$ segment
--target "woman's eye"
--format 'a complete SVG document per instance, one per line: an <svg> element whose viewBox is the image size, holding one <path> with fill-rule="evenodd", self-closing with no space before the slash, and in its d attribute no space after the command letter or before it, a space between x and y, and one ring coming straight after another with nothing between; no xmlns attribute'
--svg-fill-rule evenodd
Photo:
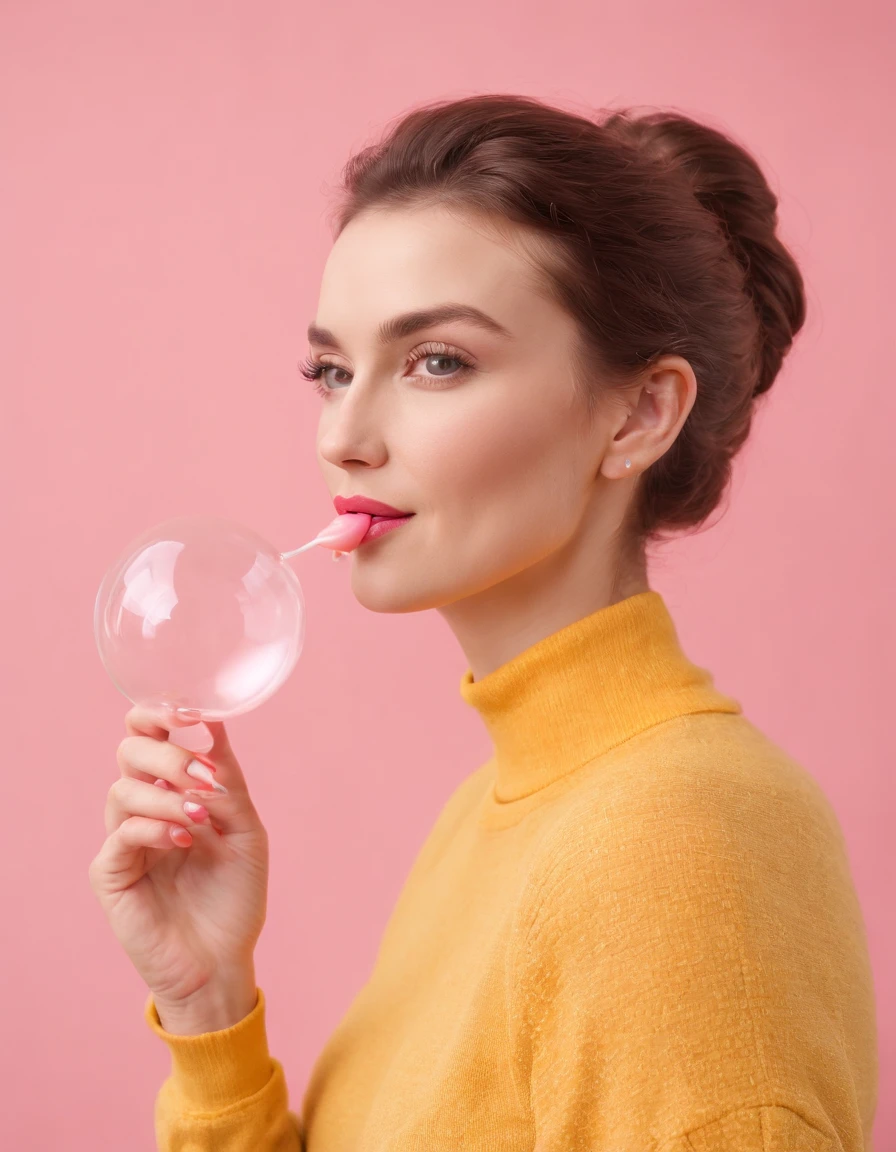
<svg viewBox="0 0 896 1152"><path fill-rule="evenodd" d="M455 364L461 366L461 362L457 357L444 354L430 354L419 358L414 363L422 361L425 363L427 371L437 376L442 374L438 369L434 369L430 362L449 362L454 361ZM456 369L446 371L444 375L451 375L452 371L456 372Z"/></svg>
<svg viewBox="0 0 896 1152"><path fill-rule="evenodd" d="M472 364L462 356L441 351L427 353L424 348L418 354L408 358L405 369L405 374L415 377L422 382L430 381L453 380L461 377L472 370ZM322 394L338 390L351 381L351 372L336 365L318 362L308 359L302 367L302 375L315 383L315 389ZM418 365L424 366L421 372L412 371Z"/></svg>

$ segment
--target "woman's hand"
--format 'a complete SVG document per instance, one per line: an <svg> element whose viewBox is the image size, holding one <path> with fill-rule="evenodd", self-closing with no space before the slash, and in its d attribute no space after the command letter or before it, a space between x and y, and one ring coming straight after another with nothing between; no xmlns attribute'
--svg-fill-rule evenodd
<svg viewBox="0 0 896 1152"><path fill-rule="evenodd" d="M121 775L110 787L105 810L106 840L89 867L89 879L114 933L152 993L163 1027L179 1031L213 1030L237 1022L256 1005L253 953L266 917L269 838L250 799L243 774L221 722L204 721L215 741L209 753L198 755L169 742L169 731L188 722L173 713L134 706L125 717L126 736L116 751ZM185 773L186 766L195 759L215 767L214 779L226 788L226 795ZM202 803L209 814L198 824L184 809L184 802ZM201 796L184 795L187 790L203 789Z"/></svg>

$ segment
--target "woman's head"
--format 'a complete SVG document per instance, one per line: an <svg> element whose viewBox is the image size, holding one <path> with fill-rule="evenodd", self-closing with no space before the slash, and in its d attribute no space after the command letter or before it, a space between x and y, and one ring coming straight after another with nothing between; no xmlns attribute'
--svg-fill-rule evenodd
<svg viewBox="0 0 896 1152"><path fill-rule="evenodd" d="M703 524L725 495L733 457L749 432L754 398L768 390L806 314L801 273L775 234L777 201L750 155L718 132L682 117L660 112L640 118L618 111L597 122L518 96L486 95L427 106L404 117L381 142L349 160L314 325L336 339L311 341L314 362L326 364L317 453L332 495L368 495L416 514L407 525L359 548L353 559L353 587L361 602L377 611L413 611L504 591L536 596L544 579L572 596L596 579L609 601L642 573L645 544ZM379 335L386 321L448 303L477 309L497 324L492 328L467 318Z"/></svg>

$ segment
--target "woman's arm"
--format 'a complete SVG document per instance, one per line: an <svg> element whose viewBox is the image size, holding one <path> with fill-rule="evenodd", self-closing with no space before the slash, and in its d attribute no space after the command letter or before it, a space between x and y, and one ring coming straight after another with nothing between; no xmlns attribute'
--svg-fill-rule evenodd
<svg viewBox="0 0 896 1152"><path fill-rule="evenodd" d="M257 1003L249 1014L230 1027L194 1035L169 1033L162 1027L152 996L146 1002L145 1019L152 1031L167 1044L172 1056L172 1071L161 1087L155 1102L155 1130L158 1152L169 1152L187 1148L196 1152L306 1152L301 1117L288 1110L288 1095L283 1066L269 1055L265 1023L265 999L259 987Z"/></svg>

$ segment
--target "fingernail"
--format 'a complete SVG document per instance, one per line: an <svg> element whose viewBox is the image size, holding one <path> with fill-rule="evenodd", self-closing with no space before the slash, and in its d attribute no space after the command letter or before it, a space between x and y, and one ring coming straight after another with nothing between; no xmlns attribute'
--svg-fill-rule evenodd
<svg viewBox="0 0 896 1152"><path fill-rule="evenodd" d="M218 798L220 794L218 792L210 790L190 789L185 789L184 792L185 795L197 797L205 802L209 800L214 800Z"/></svg>
<svg viewBox="0 0 896 1152"><path fill-rule="evenodd" d="M228 790L216 781L213 773L209 767L203 763L194 759L188 765L186 769L187 774L212 786L218 792L226 794Z"/></svg>
<svg viewBox="0 0 896 1152"><path fill-rule="evenodd" d="M162 778L158 778L154 781L154 785L163 788L168 789L168 784L166 780Z"/></svg>
<svg viewBox="0 0 896 1152"><path fill-rule="evenodd" d="M202 805L188 801L183 804L184 811L195 822L200 823L207 819L209 814L207 810Z"/></svg>

